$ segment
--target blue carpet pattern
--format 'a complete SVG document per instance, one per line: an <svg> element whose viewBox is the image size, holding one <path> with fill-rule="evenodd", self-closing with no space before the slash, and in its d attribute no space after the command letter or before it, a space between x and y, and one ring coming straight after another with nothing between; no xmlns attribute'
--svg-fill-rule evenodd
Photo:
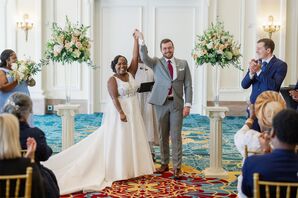
<svg viewBox="0 0 298 198"><path fill-rule="evenodd" d="M202 170L209 166L209 149L208 145L209 135L209 121L208 117L195 114L193 114L184 119L183 125L183 163L198 170ZM233 139L235 132L241 128L245 121L245 117L226 117L223 122L223 164L225 169L229 171L240 171L241 156L235 148ZM61 118L56 115L34 115L34 125L44 131L46 135L48 143L56 154L61 151ZM103 113L97 113L95 114L80 114L75 116L75 142L79 141L90 134L98 128L101 124ZM159 150L157 146L155 149L158 157L159 157Z"/></svg>

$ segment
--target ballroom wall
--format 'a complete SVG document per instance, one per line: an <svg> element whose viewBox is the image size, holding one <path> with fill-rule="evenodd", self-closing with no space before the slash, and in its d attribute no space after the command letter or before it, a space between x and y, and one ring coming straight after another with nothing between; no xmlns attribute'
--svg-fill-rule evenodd
<svg viewBox="0 0 298 198"><path fill-rule="evenodd" d="M140 29L144 32L150 55L161 56L158 45L161 38L167 37L172 38L175 43L177 57L188 60L193 78L194 90L194 101L192 113L204 113L204 106L213 99L213 68L206 65L202 67L196 67L190 55L195 35L202 32L210 23L218 18L224 22L226 29L230 31L242 45L241 52L243 56L241 60L245 71L236 70L232 67L220 71L220 100L233 104L244 104L249 96L249 90L243 90L240 85L242 79L246 72L249 60L255 56L255 47L257 39L268 36L262 30L261 26L266 23L269 15L273 15L276 22L281 24L281 30L273 35L273 39L276 43L275 55L285 60L289 67L284 86L296 83L298 74L297 64L298 34L297 14L298 4L295 0L153 0L0 0L0 25L3 31L0 35L0 49L11 48L16 50L19 58L30 57L38 61L42 56L45 44L51 33L50 29L52 22L56 21L60 25L64 24L66 14L73 22L77 21L86 25L91 25L89 33L93 43L92 54L95 64L100 67L94 70L83 64L72 64L72 98L75 103L81 104L81 112L87 113L103 111L108 98L106 83L108 77L112 74L109 65L112 58L120 53L131 59L132 43L131 33L135 27ZM64 66L52 63L43 69L42 73L35 77L38 85L30 90L34 103L34 113L44 114L46 104L59 104L64 97ZM25 40L25 32L16 28L16 22L20 20L24 13L28 13L34 24L33 29L29 31L28 43Z"/></svg>

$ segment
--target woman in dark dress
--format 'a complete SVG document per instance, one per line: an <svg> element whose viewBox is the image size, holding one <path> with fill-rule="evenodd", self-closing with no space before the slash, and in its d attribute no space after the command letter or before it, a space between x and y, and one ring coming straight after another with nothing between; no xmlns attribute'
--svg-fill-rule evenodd
<svg viewBox="0 0 298 198"><path fill-rule="evenodd" d="M20 127L20 141L22 149L27 149L26 141L28 137L34 138L36 142L37 146L35 154L35 161L39 168L44 181L46 194L50 198L54 198L59 197L59 188L54 173L49 169L40 164L41 161L46 161L52 154L52 150L47 144L44 132L37 127L31 128L28 123L28 118L32 111L32 101L28 95L18 92L11 95L8 99L3 109L4 112L13 114L19 119Z"/></svg>
<svg viewBox="0 0 298 198"><path fill-rule="evenodd" d="M32 138L28 138L26 141L27 153L25 157L21 157L21 148L19 140L19 124L17 119L14 115L8 114L1 114L0 117L0 175L7 175L26 174L26 168L31 166L33 170L32 173L32 181L31 198L45 198L44 184L38 167L35 163L31 163L30 157L32 159L36 148L36 141ZM0 182L0 197L5 197L6 182L2 181L4 182ZM14 196L15 183L11 182L10 189L10 197ZM24 197L24 184L21 184L19 192L20 192L19 196Z"/></svg>

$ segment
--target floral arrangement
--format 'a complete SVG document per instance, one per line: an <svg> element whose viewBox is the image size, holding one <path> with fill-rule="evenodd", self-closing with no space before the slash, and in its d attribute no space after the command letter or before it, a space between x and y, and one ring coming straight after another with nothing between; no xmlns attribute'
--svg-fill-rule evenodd
<svg viewBox="0 0 298 198"><path fill-rule="evenodd" d="M205 63L209 63L213 66L217 64L222 68L227 67L230 65L234 65L238 69L242 70L239 58L241 57L240 50L240 45L235 41L233 36L228 32L224 30L224 26L222 22L216 22L216 24L212 23L210 27L205 31L203 35L197 37L195 43L195 47L192 52L192 56L195 61L197 65L201 65Z"/></svg>
<svg viewBox="0 0 298 198"><path fill-rule="evenodd" d="M77 24L72 24L66 16L66 23L64 29L58 26L57 23L53 23L52 28L52 35L50 39L47 43L46 50L45 49L46 60L51 60L54 62L59 62L63 64L67 63L69 64L74 62L78 62L80 63L85 62L89 65L93 65L90 56L90 49L91 47L90 40L87 36L86 33L90 26L86 26ZM48 62L44 60L44 63Z"/></svg>
<svg viewBox="0 0 298 198"><path fill-rule="evenodd" d="M7 73L8 77L12 77L20 83L25 82L25 81L30 84L35 83L33 76L43 69L41 64L36 64L33 60L29 59L26 60L22 60L18 61L15 63L13 63L11 68L12 70Z"/></svg>

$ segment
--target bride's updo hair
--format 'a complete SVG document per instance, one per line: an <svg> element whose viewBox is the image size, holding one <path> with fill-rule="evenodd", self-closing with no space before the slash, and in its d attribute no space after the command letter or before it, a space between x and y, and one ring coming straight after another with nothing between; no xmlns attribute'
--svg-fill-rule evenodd
<svg viewBox="0 0 298 198"><path fill-rule="evenodd" d="M15 115L18 119L24 118L27 119L27 118L32 112L32 102L31 98L27 95L20 92L16 92L9 97L3 109L3 112L8 113Z"/></svg>
<svg viewBox="0 0 298 198"><path fill-rule="evenodd" d="M126 61L127 63L127 61L126 57L125 57L121 55L117 55L113 60L111 63L111 67L114 73L116 73L116 68L115 70L116 64L117 64L120 57L123 57Z"/></svg>
<svg viewBox="0 0 298 198"><path fill-rule="evenodd" d="M9 60L10 56L14 53L16 53L12 50L10 49L6 49L1 53L0 58L1 62L0 63L0 67L6 67L7 63L6 61Z"/></svg>

